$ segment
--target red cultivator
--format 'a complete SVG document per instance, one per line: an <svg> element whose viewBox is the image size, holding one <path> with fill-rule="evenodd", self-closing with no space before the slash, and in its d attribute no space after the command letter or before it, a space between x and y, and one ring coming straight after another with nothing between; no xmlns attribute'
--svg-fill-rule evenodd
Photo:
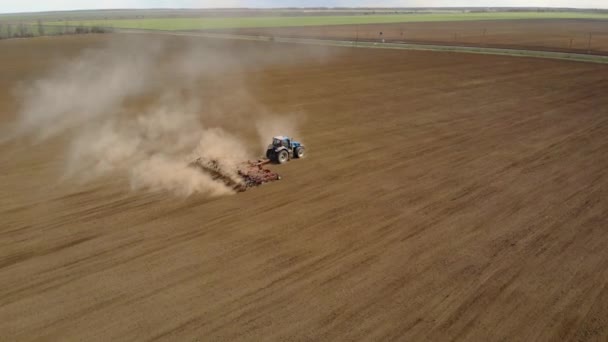
<svg viewBox="0 0 608 342"><path fill-rule="evenodd" d="M252 187L262 185L262 184L282 179L279 175L269 169L262 167L270 162L270 160L258 160L257 162L253 162L249 161L239 168L238 173L243 179L245 183L246 187Z"/></svg>
<svg viewBox="0 0 608 342"><path fill-rule="evenodd" d="M227 186L238 192L246 191L248 188L258 186L263 184L282 179L279 175L264 167L271 160L259 160L256 162L248 161L237 166L236 171L232 170L225 170L216 160L207 160L199 158L190 164L191 167L195 167L209 175L215 180L221 181Z"/></svg>

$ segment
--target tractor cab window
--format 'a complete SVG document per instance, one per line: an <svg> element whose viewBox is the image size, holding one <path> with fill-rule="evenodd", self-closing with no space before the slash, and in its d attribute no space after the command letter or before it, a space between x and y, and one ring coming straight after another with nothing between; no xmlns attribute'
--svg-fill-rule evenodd
<svg viewBox="0 0 608 342"><path fill-rule="evenodd" d="M283 140L274 138L276 139L273 139L273 146L277 147L281 147L282 146L288 148L290 147L290 144L288 139L283 139Z"/></svg>

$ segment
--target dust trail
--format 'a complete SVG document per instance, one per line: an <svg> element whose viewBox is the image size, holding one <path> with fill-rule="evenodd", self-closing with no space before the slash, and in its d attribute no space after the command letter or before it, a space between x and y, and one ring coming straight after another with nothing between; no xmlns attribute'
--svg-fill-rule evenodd
<svg viewBox="0 0 608 342"><path fill-rule="evenodd" d="M77 133L70 143L68 151L67 176L71 178L91 179L117 172L128 174L132 189L167 190L179 195L188 196L195 192L218 195L232 192L220 183L213 181L209 176L187 166L193 159L197 153L206 153L209 149L204 145L213 144L212 156L232 161L230 154L237 142L226 145L226 139L216 139L221 129L205 130L195 112L183 106L178 99L174 99L172 105L168 105L168 101L165 97L162 104L153 105L149 112L141 113L135 116L125 116L105 119L100 125L89 125Z"/></svg>
<svg viewBox="0 0 608 342"><path fill-rule="evenodd" d="M152 84L147 71L151 69L160 51L160 45L139 46L136 42L132 50L126 50L120 45L101 49L84 51L82 55L58 66L45 77L27 85L22 85L14 92L21 99L22 107L14 134L19 135L34 133L40 141L61 133L65 130L93 120L98 117L110 115L112 111L121 106L127 98L141 94ZM145 54L138 52L141 48L145 48Z"/></svg>
<svg viewBox="0 0 608 342"><path fill-rule="evenodd" d="M200 193L212 196L233 192L222 183L189 166L190 162L200 157L216 161L225 170L233 170L236 178L236 165L240 162L257 157L273 135L284 134L296 135L300 116L291 115L283 116L271 113L250 94L240 74L241 70L258 70L266 66L290 62L278 54L267 54L257 49L235 57L225 51L217 51L204 45L192 45L185 49L174 49L172 41L153 39L114 39L105 47L83 51L81 55L64 62L40 79L20 86L16 93L21 103L21 110L15 123L10 130L9 139L26 138L38 143L61 136L67 138L65 178L88 181L101 177L120 175L127 177L133 190L168 191L181 196ZM212 84L223 79L227 72L232 90L228 99L206 102L198 95L200 84ZM257 134L260 140L259 148L243 141Z"/></svg>

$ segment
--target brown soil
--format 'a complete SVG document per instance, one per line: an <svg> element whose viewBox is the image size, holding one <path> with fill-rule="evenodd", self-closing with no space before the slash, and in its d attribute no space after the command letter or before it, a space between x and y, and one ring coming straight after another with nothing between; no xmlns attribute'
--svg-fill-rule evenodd
<svg viewBox="0 0 608 342"><path fill-rule="evenodd" d="M217 48L233 55L254 49L289 56L298 64L244 71L252 95L272 111L306 115L300 138L308 145L309 158L278 167L283 180L237 195L211 199L196 195L184 200L164 193L131 192L120 176L85 184L60 180L65 140L60 138L33 146L18 140L0 145L0 331L5 340L282 340L574 340L605 341L608 337L608 173L608 66L548 60L446 53L331 48L327 59L304 60L302 52L316 47L243 42ZM91 36L0 41L0 118L4 124L12 121L19 106L10 91L20 82L38 76L57 61L48 55L73 55L108 38ZM173 38L176 46L203 41L198 39ZM231 92L217 92L229 101Z"/></svg>
<svg viewBox="0 0 608 342"><path fill-rule="evenodd" d="M235 30L238 34L272 36L299 37L350 40L373 41L401 42L474 46L479 46L556 51L570 51L582 53L591 52L595 54L608 55L608 25L606 21L600 20L568 19L545 19L541 20L472 21L468 22L439 22L328 26L284 28L256 28ZM588 43L591 33L591 44Z"/></svg>

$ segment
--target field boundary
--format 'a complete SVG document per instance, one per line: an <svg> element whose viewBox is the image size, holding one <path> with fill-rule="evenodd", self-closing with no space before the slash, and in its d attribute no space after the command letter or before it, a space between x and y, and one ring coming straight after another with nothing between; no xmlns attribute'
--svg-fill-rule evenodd
<svg viewBox="0 0 608 342"><path fill-rule="evenodd" d="M222 33L194 32L178 32L154 30L121 30L120 33L159 34L182 36L188 36L218 39L261 41L280 43L301 44L342 47L359 48L393 49L400 50L425 51L466 53L479 54L552 59L582 62L608 64L608 56L588 54L535 50L481 47L450 45L401 43L352 41L304 38L239 35Z"/></svg>
<svg viewBox="0 0 608 342"><path fill-rule="evenodd" d="M331 15L309 16L241 16L222 17L156 18L142 18L75 20L86 26L108 26L118 29L153 29L165 31L180 31L226 29L304 27L354 25L381 24L397 24L429 22L457 22L478 21L548 19L575 19L608 21L608 13L598 12L509 12L498 12L437 13L378 14L364 15ZM51 25L66 25L64 20L46 22Z"/></svg>

